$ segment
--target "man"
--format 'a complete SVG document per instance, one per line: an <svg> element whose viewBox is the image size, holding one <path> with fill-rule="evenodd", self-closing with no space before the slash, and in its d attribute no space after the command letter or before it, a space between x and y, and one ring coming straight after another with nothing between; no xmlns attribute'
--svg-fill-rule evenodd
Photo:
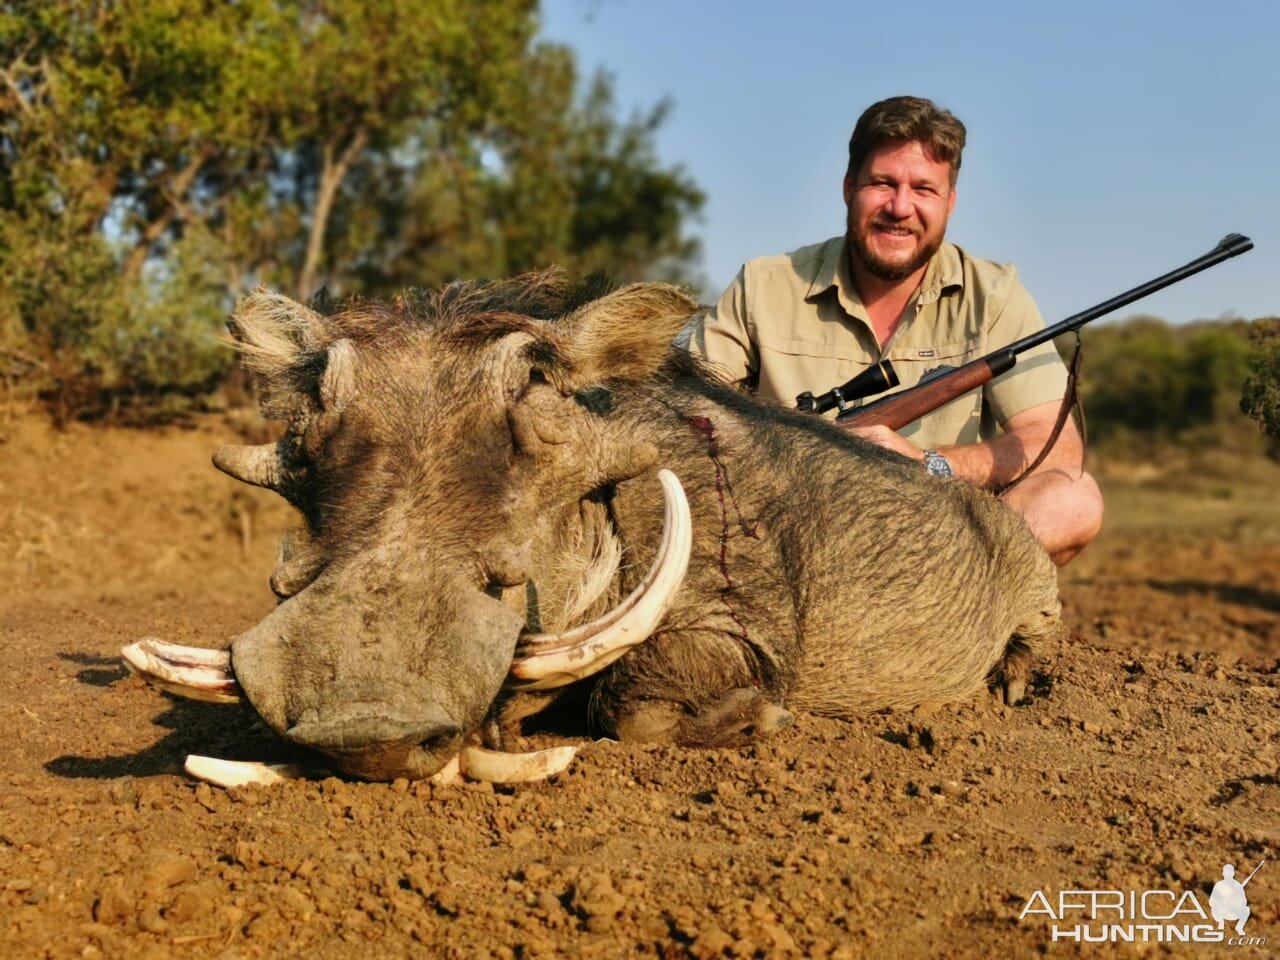
<svg viewBox="0 0 1280 960"><path fill-rule="evenodd" d="M1223 865L1222 879L1215 884L1210 895L1211 914L1221 930L1227 920L1236 921L1236 933L1243 937L1245 925L1250 916L1250 912L1244 887L1252 878L1252 874L1243 884L1234 879L1235 872L1233 864Z"/></svg>
<svg viewBox="0 0 1280 960"><path fill-rule="evenodd" d="M847 213L847 234L779 256L748 261L714 309L696 319L685 332L689 350L716 365L725 379L789 407L803 390L821 393L885 358L891 359L905 389L938 364L959 365L1044 327L1039 312L1012 268L979 259L943 239L953 205L966 128L955 116L922 98L896 97L873 104L858 120L851 138L843 190ZM1065 390L1066 370L1050 343L1022 355L1014 369L896 433L884 427L854 429L859 436L920 462L933 474L958 477L997 491L1032 464L1051 434ZM1036 471L1002 495L1005 502L1025 519L1057 564L1064 564L1095 536L1101 524L1102 502L1097 485L1082 469L1083 445L1074 423L1069 419L1053 448Z"/></svg>

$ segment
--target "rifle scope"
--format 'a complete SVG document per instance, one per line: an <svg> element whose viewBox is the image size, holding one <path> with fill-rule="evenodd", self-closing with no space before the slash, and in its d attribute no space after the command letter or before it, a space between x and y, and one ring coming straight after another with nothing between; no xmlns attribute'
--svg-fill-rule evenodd
<svg viewBox="0 0 1280 960"><path fill-rule="evenodd" d="M845 411L848 402L862 399L895 387L900 382L890 360L885 359L861 372L845 383L833 388L817 398L809 391L799 394L796 399L797 407L801 411L821 414L835 407Z"/></svg>

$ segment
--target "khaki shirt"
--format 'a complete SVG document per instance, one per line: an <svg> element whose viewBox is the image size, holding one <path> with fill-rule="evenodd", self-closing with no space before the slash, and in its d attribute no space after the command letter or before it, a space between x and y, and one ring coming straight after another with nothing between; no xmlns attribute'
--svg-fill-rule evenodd
<svg viewBox="0 0 1280 960"><path fill-rule="evenodd" d="M1031 297L1018 280L1015 268L972 257L959 247L946 242L929 263L916 298L907 307L902 322L881 351L864 307L853 286L844 237L838 237L785 254L748 261L714 308L694 318L676 341L712 364L725 381L794 409L796 395L809 390L817 397L883 359L891 359L902 389L916 384L924 373L940 365L959 366L1042 329L1044 323ZM1051 342L1020 355L1014 368L899 431L924 449L989 439L1008 418L1035 405L1063 398L1067 372Z"/></svg>

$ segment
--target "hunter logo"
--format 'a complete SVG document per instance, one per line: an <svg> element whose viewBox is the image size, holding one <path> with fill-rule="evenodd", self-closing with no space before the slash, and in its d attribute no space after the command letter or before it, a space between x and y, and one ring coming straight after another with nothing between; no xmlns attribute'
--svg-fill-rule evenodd
<svg viewBox="0 0 1280 960"><path fill-rule="evenodd" d="M1261 862L1242 884L1234 879L1235 868L1230 864L1223 865L1222 879L1215 884L1210 896L1210 909L1214 920L1221 926L1228 920L1236 921L1236 933L1242 936L1250 913L1244 889L1263 864Z"/></svg>
<svg viewBox="0 0 1280 960"><path fill-rule="evenodd" d="M925 350L918 350L918 358L931 358L935 356L935 350L931 349Z"/></svg>
<svg viewBox="0 0 1280 960"><path fill-rule="evenodd" d="M1222 867L1222 879L1215 884L1208 900L1208 911L1194 891L1150 890L1143 891L1097 890L1063 890L1054 895L1041 890L1034 891L1018 916L1023 923L1039 915L1049 922L1050 940L1083 943L1179 943L1220 943L1228 946L1265 945L1267 938L1246 935L1245 926L1250 916L1246 887L1263 864L1263 860L1243 882L1236 881L1234 865L1227 864ZM1234 931L1227 929L1229 923L1234 924Z"/></svg>

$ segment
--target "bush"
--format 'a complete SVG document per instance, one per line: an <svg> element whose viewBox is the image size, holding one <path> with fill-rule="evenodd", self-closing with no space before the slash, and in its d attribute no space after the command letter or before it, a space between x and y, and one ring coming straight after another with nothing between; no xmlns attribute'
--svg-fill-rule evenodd
<svg viewBox="0 0 1280 960"><path fill-rule="evenodd" d="M218 256L198 233L178 243L164 273L126 279L121 275L116 254L101 234L64 231L65 219L26 224L11 216L0 220L0 249L9 248L3 260L8 280L0 300L0 357L5 377L48 402L57 422L74 417L96 417L133 408L153 408L150 414L165 416L215 388L231 364L232 352L217 341L230 306L225 279L217 273ZM21 243L5 244L8 235L15 230L26 231Z"/></svg>
<svg viewBox="0 0 1280 960"><path fill-rule="evenodd" d="M1174 326L1150 316L1139 316L1120 322L1085 329L1081 392L1087 413L1090 437L1104 452L1145 454L1160 445L1203 446L1250 446L1248 425L1236 407L1248 370L1249 345L1248 324L1242 321L1210 322ZM1067 358L1074 347L1073 335L1060 338L1058 348Z"/></svg>
<svg viewBox="0 0 1280 960"><path fill-rule="evenodd" d="M1248 362L1249 373L1241 392L1240 409L1259 423L1271 441L1269 451L1273 459L1280 460L1280 318L1273 317L1256 320L1251 326L1250 337L1253 348Z"/></svg>

